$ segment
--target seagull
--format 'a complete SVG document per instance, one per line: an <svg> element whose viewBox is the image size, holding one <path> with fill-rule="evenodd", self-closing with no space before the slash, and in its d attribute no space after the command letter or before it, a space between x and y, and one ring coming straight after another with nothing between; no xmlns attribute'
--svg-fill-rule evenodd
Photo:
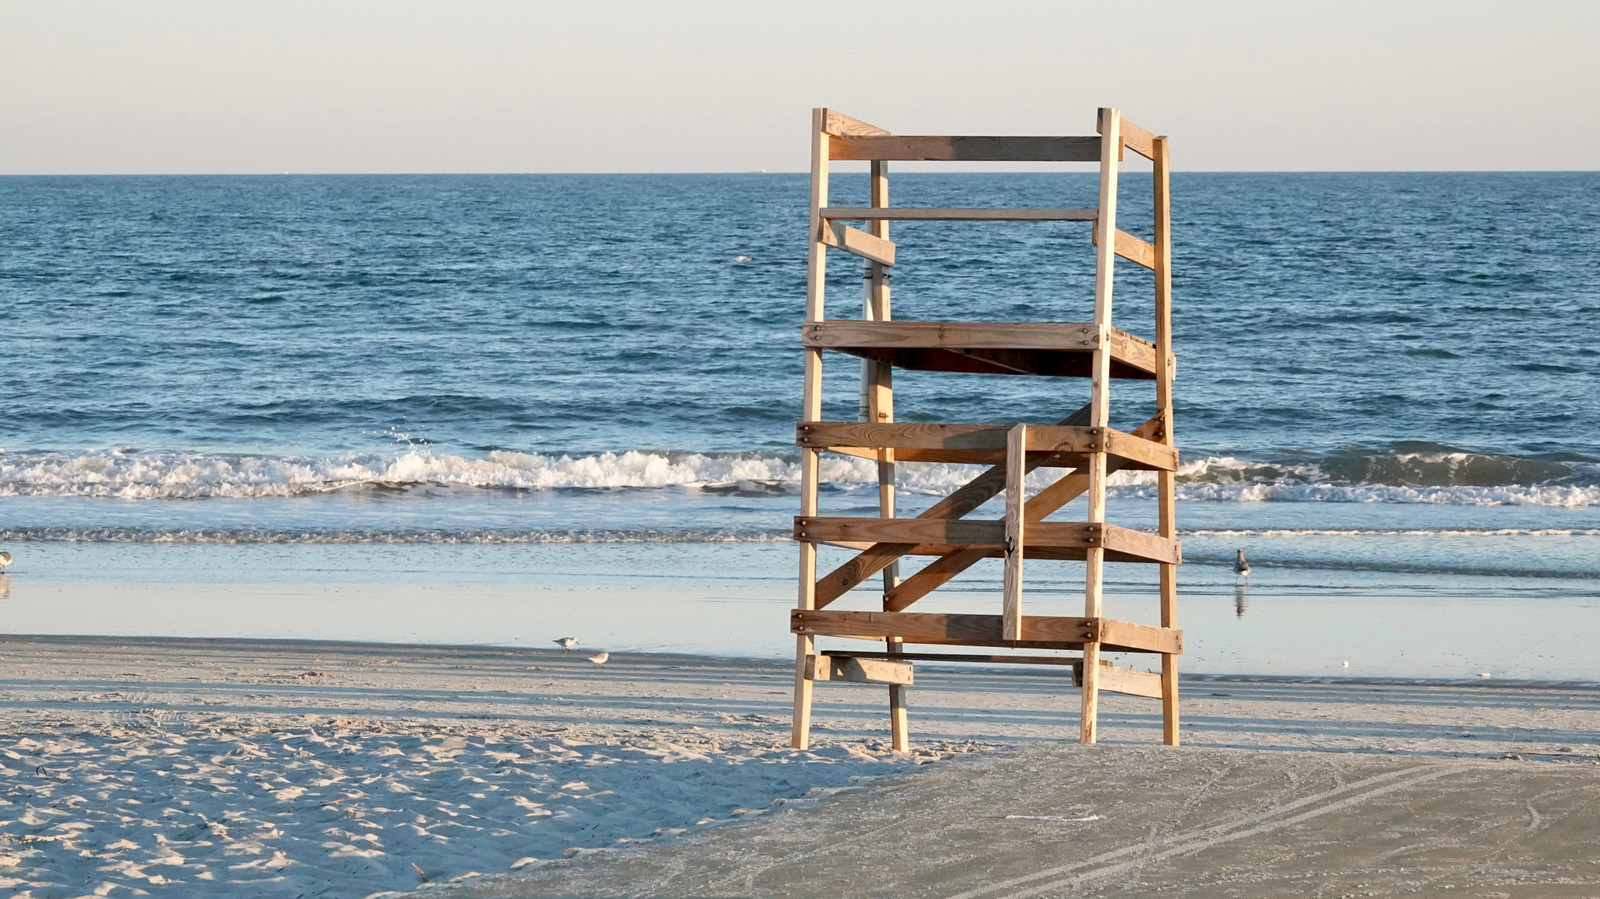
<svg viewBox="0 0 1600 899"><path fill-rule="evenodd" d="M568 636L551 641L565 650L570 650L578 644L577 638Z"/></svg>
<svg viewBox="0 0 1600 899"><path fill-rule="evenodd" d="M0 551L0 570L2 570L11 564L12 560L11 554L7 551Z"/></svg>
<svg viewBox="0 0 1600 899"><path fill-rule="evenodd" d="M597 666L603 666L609 659L609 652L603 651L595 655L588 657L588 660L595 664Z"/></svg>
<svg viewBox="0 0 1600 899"><path fill-rule="evenodd" d="M1234 573L1239 577L1248 577L1251 571L1251 567L1246 560L1242 548L1237 551L1236 561L1233 568Z"/></svg>

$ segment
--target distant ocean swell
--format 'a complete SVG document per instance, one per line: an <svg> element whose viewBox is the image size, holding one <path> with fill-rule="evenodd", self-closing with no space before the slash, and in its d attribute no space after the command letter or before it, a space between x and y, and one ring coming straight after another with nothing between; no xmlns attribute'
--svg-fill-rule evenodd
<svg viewBox="0 0 1600 899"><path fill-rule="evenodd" d="M569 455L496 451L475 459L414 448L394 455L352 454L334 457L237 455L146 451L0 452L0 496L63 496L125 499L284 498L346 491L449 496L454 491L637 490L677 488L738 495L786 495L795 492L800 469L793 453L697 453L641 450ZM1577 508L1600 506L1600 462L1556 461L1428 449L1417 452L1352 451L1278 464L1217 455L1185 463L1179 473L1179 499L1202 502L1367 502L1454 505L1523 505ZM979 470L976 466L907 463L900 466L900 489L911 494L942 495L967 481ZM876 482L876 466L864 459L824 456L821 478L832 489L853 490ZM1154 491L1155 477L1147 472L1121 472L1112 478L1115 494L1141 497ZM1040 487L1053 476L1044 471L1033 478Z"/></svg>

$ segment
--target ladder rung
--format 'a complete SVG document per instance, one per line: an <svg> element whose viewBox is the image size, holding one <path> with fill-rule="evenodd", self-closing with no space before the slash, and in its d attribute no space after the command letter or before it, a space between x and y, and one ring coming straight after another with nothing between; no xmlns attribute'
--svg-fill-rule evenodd
<svg viewBox="0 0 1600 899"><path fill-rule="evenodd" d="M961 221L1096 221L1098 210L1079 208L928 207L826 207L819 210L819 215L826 220Z"/></svg>
<svg viewBox="0 0 1600 899"><path fill-rule="evenodd" d="M1003 639L1001 615L816 610L791 610L791 633L864 639L898 638L910 644L932 644L1074 650L1081 648L1084 642L1098 641L1104 651L1182 654L1183 638L1181 630L1094 617L1022 616L1020 641Z"/></svg>
<svg viewBox="0 0 1600 899"><path fill-rule="evenodd" d="M796 516L793 534L800 542L848 545L884 543L910 546L912 554L942 554L964 548L980 549L988 553L999 553L1006 544L1005 522L957 519ZM1081 559L1089 547L1104 547L1107 560L1177 564L1181 561L1179 541L1111 524L1031 521L1023 538L1027 556L1046 559Z"/></svg>

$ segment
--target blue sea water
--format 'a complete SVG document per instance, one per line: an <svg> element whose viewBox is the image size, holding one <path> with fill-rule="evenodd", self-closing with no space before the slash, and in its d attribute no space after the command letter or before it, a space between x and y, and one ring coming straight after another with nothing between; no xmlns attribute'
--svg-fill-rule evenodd
<svg viewBox="0 0 1600 899"><path fill-rule="evenodd" d="M795 510L807 182L800 174L711 176L0 177L0 543L491 544L783 542ZM1179 515L1190 583L1226 591L1232 549L1243 546L1287 588L1313 591L1364 572L1394 591L1443 583L1596 597L1600 548L1600 174L1193 174L1174 177L1176 430L1183 457ZM1084 224L897 223L896 318L1079 321L1092 313L1092 251ZM935 421L1055 421L1088 400L1082 381L902 373L896 380L899 418ZM894 177L896 205L1094 205L1094 176L1064 173L916 174ZM841 457L826 464L824 508L846 515L875 503L872 467ZM1117 325L1152 337L1151 277L1126 262L1118 266ZM963 466L903 465L901 507L914 512L972 475ZM860 267L836 253L830 266L830 315L860 316ZM827 417L855 418L857 363L829 357ZM1149 524L1151 483L1131 477L1114 483L1113 520ZM1122 227L1149 236L1148 183L1130 172L1121 187ZM1117 384L1113 424L1130 429L1149 414L1149 385ZM835 203L865 196L863 175L835 176Z"/></svg>

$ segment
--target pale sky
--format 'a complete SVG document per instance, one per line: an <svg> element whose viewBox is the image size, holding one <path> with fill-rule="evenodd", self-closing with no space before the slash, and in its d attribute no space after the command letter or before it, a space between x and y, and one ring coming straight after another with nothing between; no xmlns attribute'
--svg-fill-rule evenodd
<svg viewBox="0 0 1600 899"><path fill-rule="evenodd" d="M1143 127L1171 136L1176 167L1191 170L1600 170L1600 2L1547 0L1336 2L950 2L768 3L752 2L423 2L416 0L289 2L0 0L0 173L667 172L799 171L807 167L809 109L825 104L898 133L1092 134L1094 108L1109 104Z"/></svg>

